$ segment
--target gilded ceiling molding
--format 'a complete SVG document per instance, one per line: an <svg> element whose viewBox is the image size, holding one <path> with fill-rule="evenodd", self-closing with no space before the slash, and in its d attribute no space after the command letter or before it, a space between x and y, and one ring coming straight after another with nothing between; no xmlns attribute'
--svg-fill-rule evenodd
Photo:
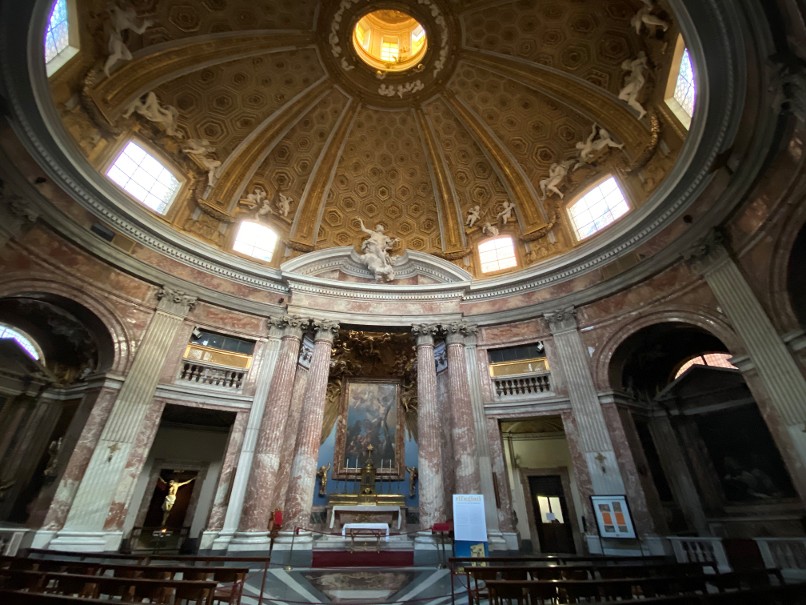
<svg viewBox="0 0 806 605"><path fill-rule="evenodd" d="M625 151L632 160L637 149L644 147L647 137L647 129L628 106L607 90L556 69L532 62L523 61L510 57L477 50L464 49L462 59L472 66L484 69L496 75L508 78L549 97L563 104L571 111L582 114L596 123L613 133L617 133L618 139L625 144Z"/></svg>
<svg viewBox="0 0 806 605"><path fill-rule="evenodd" d="M454 186L447 166L440 150L437 146L434 133L428 120L420 106L414 111L421 134L421 137L433 171L432 177L434 181L438 214L440 218L441 237L444 254L452 256L460 252L464 256L465 243L463 239L462 229L458 220L458 201Z"/></svg>
<svg viewBox="0 0 806 605"><path fill-rule="evenodd" d="M262 55L291 48L298 49L313 46L315 40L313 32L296 33L263 31L250 33L236 32L180 40L148 47L132 61L124 64L113 72L110 78L95 79L94 85L87 92L107 121L114 123L134 99L166 82L174 80L188 73L214 65L231 62L246 57Z"/></svg>
<svg viewBox="0 0 806 605"><path fill-rule="evenodd" d="M314 250L322 215L326 205L325 200L345 144L360 105L353 98L349 98L336 125L322 149L302 194L288 240L287 245L294 250L305 252Z"/></svg>
<svg viewBox="0 0 806 605"><path fill-rule="evenodd" d="M518 162L499 139L487 129L475 113L467 107L452 94L446 91L442 96L447 104L469 132L475 138L481 149L485 149L489 153L491 162L497 170L502 181L516 199L519 214L523 221L521 225L521 233L524 238L546 225L539 207L539 197L531 182Z"/></svg>
<svg viewBox="0 0 806 605"><path fill-rule="evenodd" d="M222 166L222 172L226 177L219 180L206 197L213 205L225 208L229 208L236 204L241 192L270 151L283 135L331 89L331 84L324 78L309 87L278 111L273 114L257 128L253 136L244 141L231 153Z"/></svg>

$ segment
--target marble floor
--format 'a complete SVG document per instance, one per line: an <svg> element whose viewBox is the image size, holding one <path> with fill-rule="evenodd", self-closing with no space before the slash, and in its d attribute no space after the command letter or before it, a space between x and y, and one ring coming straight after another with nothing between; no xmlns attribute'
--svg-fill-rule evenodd
<svg viewBox="0 0 806 605"><path fill-rule="evenodd" d="M448 569L428 567L363 568L317 568L295 567L289 570L279 567L270 569L267 574L262 603L276 605L308 603L376 604L411 603L426 605L444 605L452 603L451 579ZM261 573L250 574L242 599L243 605L259 605ZM454 586L456 602L466 603L466 591L458 583Z"/></svg>

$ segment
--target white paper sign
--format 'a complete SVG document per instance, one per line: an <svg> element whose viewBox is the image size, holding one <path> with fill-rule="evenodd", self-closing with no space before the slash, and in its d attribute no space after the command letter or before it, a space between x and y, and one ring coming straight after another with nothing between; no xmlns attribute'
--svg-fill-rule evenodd
<svg viewBox="0 0 806 605"><path fill-rule="evenodd" d="M453 511L454 535L456 540L486 542L487 535L483 494L453 494Z"/></svg>

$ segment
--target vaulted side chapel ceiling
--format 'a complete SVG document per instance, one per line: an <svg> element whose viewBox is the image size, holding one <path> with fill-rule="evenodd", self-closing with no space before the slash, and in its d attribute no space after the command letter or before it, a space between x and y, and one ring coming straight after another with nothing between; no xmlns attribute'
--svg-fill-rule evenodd
<svg viewBox="0 0 806 605"><path fill-rule="evenodd" d="M50 79L53 100L65 127L92 166L102 173L126 140L134 136L158 152L185 179L178 197L165 217L150 216L227 254L240 219L258 219L277 231L282 245L271 266L303 253L338 246L357 246L364 237L357 219L401 239L401 249L437 254L480 277L475 246L491 235L485 223L514 238L521 269L581 246L569 223L566 203L608 175L616 175L633 212L650 197L672 168L687 133L663 103L680 29L666 3L635 0L424 0L371 1L261 0L130 0L143 33L127 28L123 40L133 59L109 62L110 12L101 0L76 0L82 45L79 59ZM630 74L629 63L642 57L646 56L645 82L635 97L645 116L619 97ZM370 48L381 37L387 44L377 59L366 61L357 36ZM580 159L581 148L593 136L613 141ZM148 116L147 103L174 117L161 121ZM506 202L515 203L512 219L502 223L499 215ZM546 190L553 168L563 165L567 173ZM641 10L665 26L635 22ZM422 34L424 52L405 62ZM477 205L479 218L469 225L468 216Z"/></svg>

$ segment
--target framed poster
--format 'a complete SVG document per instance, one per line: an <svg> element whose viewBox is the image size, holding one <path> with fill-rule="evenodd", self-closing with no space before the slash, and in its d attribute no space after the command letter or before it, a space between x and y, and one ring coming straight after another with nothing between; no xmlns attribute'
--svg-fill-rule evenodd
<svg viewBox="0 0 806 605"><path fill-rule="evenodd" d="M377 476L399 476L404 469L403 450L403 415L399 411L399 383L391 381L367 380L350 380L344 392L344 397L337 436L335 465L340 475L349 474L357 474L366 462L368 445L373 445L372 456Z"/></svg>
<svg viewBox="0 0 806 605"><path fill-rule="evenodd" d="M611 495L607 496L595 495L591 499L600 537L605 538L633 539L637 538L625 495Z"/></svg>

